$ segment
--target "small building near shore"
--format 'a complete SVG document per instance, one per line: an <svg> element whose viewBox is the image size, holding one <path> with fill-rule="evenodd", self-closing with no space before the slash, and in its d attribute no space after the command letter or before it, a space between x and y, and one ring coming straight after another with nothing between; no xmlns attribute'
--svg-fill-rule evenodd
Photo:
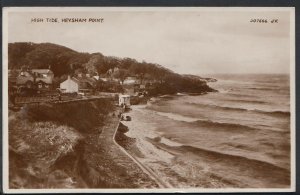
<svg viewBox="0 0 300 195"><path fill-rule="evenodd" d="M76 77L78 78L68 76L67 80L66 80L61 83L60 84L60 88L63 93L83 93L83 94L92 92L95 87L96 83L96 80L92 78L82 77Z"/></svg>
<svg viewBox="0 0 300 195"><path fill-rule="evenodd" d="M130 106L130 95L124 95L120 94L119 97L119 106L131 107Z"/></svg>
<svg viewBox="0 0 300 195"><path fill-rule="evenodd" d="M126 78L123 82L123 84L127 84L128 85L132 84L136 84L138 80L135 76L130 76Z"/></svg>
<svg viewBox="0 0 300 195"><path fill-rule="evenodd" d="M73 79L69 76L68 76L67 80L66 80L61 83L60 84L60 88L63 93L75 93L76 91L76 94L79 90L79 85L77 81Z"/></svg>

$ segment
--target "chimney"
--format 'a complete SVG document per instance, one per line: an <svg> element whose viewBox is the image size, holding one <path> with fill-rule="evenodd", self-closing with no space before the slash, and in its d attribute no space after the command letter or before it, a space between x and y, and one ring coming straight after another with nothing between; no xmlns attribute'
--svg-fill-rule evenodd
<svg viewBox="0 0 300 195"><path fill-rule="evenodd" d="M72 79L71 78L69 74L68 76L68 80Z"/></svg>

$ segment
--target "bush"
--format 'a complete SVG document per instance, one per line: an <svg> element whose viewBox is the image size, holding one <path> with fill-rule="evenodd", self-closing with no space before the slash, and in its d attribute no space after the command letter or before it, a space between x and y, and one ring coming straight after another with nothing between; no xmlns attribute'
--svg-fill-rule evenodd
<svg viewBox="0 0 300 195"><path fill-rule="evenodd" d="M124 91L123 87L118 83L117 82L109 81L103 82L105 81L100 80L98 81L97 82L97 90L105 92L119 93L123 93Z"/></svg>
<svg viewBox="0 0 300 195"><path fill-rule="evenodd" d="M59 104L45 104L47 103L36 105L31 105L25 106L22 111L24 114L22 115L30 121L52 121L67 125L73 127L81 132L90 132L96 127L103 124L102 123L107 113L113 110L113 106L110 100L106 99L99 100L95 100L88 102L87 101L83 102L75 102Z"/></svg>

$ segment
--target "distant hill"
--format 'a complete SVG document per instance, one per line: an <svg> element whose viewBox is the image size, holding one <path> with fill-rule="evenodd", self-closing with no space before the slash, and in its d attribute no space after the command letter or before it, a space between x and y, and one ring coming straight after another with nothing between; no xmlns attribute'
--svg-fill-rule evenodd
<svg viewBox="0 0 300 195"><path fill-rule="evenodd" d="M76 65L80 65L87 62L90 58L90 54L84 53L80 53L63 46L58 45L49 43L43 43L39 44L23 42L16 43L9 43L8 48L8 65L9 69L20 69L23 65L28 66L31 68L49 68L51 65L51 70L54 72L55 76L59 76L70 73L72 70L72 65L76 70Z"/></svg>
<svg viewBox="0 0 300 195"><path fill-rule="evenodd" d="M55 77L65 77L66 75L70 75L81 72L84 73L88 73L91 75L102 75L107 73L107 71L116 67L120 70L118 75L114 75L122 80L127 76L135 76L141 80L149 79L159 81L163 90L169 90L173 93L178 92L193 92L214 91L205 84L207 83L197 77L180 75L158 64L153 63L141 62L131 58L121 58L109 56L105 56L101 53L81 53L60 45L49 43L44 43L18 42L16 43L9 43L8 48L8 65L9 69L21 69L22 67L37 68L50 68L54 73Z"/></svg>

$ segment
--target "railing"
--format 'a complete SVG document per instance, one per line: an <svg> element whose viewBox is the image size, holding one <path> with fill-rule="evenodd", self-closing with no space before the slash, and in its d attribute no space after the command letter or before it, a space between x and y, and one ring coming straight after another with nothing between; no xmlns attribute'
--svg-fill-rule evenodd
<svg viewBox="0 0 300 195"><path fill-rule="evenodd" d="M35 96L31 97L16 97L15 99L15 103L18 104L28 104L33 103L50 102L54 101L58 98L57 97L41 96Z"/></svg>
<svg viewBox="0 0 300 195"><path fill-rule="evenodd" d="M58 104L72 102L87 101L91 101L101 99L113 99L112 97L108 96L92 96L88 97L82 96L84 97L76 96L78 97L65 96L61 96L61 99L59 99L59 96L52 97L42 96L35 96L33 97L16 97L15 100L15 104L17 105L32 104L47 103L51 103Z"/></svg>

